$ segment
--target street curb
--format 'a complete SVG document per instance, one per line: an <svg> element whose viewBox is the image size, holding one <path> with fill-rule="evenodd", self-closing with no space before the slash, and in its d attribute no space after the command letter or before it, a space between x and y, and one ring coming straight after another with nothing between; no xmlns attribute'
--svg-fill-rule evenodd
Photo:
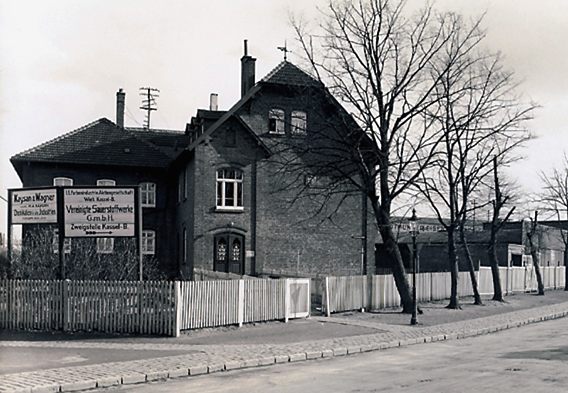
<svg viewBox="0 0 568 393"><path fill-rule="evenodd" d="M310 351L258 358L231 360L220 363L193 365L186 368L178 368L171 370L153 370L149 372L138 372L112 377L107 376L76 381L69 381L58 384L50 383L45 385L32 387L17 387L13 389L0 389L0 393L33 393L78 391L112 386L138 384L153 381L211 374L219 372L259 367L266 367L271 365L316 360L382 350L398 347L403 347L411 345L468 338L489 334L530 324L562 318L568 316L568 310L517 320L486 327L456 332L450 332L443 334L427 335L387 342L376 342L359 346L340 347L318 351Z"/></svg>

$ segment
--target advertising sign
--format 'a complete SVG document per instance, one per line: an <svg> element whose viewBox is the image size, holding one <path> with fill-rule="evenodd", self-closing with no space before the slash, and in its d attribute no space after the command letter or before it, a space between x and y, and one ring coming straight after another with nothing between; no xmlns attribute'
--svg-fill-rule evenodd
<svg viewBox="0 0 568 393"><path fill-rule="evenodd" d="M64 237L135 237L135 218L136 214L135 201L135 188L96 187L98 188L64 188L63 208L64 224Z"/></svg>
<svg viewBox="0 0 568 393"><path fill-rule="evenodd" d="M32 224L57 223L57 202L56 189L27 189L25 190L10 190L11 224Z"/></svg>

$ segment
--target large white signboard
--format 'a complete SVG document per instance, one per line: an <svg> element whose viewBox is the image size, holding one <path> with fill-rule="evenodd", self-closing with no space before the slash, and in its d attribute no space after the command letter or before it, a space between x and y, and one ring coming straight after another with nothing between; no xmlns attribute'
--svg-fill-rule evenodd
<svg viewBox="0 0 568 393"><path fill-rule="evenodd" d="M57 204L56 189L41 189L31 190L11 190L11 224L32 224L53 223L57 223Z"/></svg>
<svg viewBox="0 0 568 393"><path fill-rule="evenodd" d="M135 188L105 188L72 188L64 189L64 237L128 237L135 236Z"/></svg>

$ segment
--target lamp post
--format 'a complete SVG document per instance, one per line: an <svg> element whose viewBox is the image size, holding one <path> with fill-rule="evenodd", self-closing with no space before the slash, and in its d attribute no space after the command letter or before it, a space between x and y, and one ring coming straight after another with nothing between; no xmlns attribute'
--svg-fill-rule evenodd
<svg viewBox="0 0 568 393"><path fill-rule="evenodd" d="M416 281L417 265L417 253L416 238L418 234L418 220L415 209L413 209L412 216L409 220L410 226L410 230L412 238L413 251L412 255L413 269L413 307L411 321L411 325L417 325L417 285Z"/></svg>

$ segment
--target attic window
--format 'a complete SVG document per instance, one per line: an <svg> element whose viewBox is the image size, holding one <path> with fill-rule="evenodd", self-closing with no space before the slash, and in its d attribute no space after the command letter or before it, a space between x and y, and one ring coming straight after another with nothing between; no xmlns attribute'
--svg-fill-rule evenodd
<svg viewBox="0 0 568 393"><path fill-rule="evenodd" d="M294 134L305 134L306 132L307 117L306 112L300 111L292 111L291 116L291 133Z"/></svg>
<svg viewBox="0 0 568 393"><path fill-rule="evenodd" d="M276 134L285 134L285 128L284 117L285 115L283 110L279 109L271 109L269 113L269 133Z"/></svg>

